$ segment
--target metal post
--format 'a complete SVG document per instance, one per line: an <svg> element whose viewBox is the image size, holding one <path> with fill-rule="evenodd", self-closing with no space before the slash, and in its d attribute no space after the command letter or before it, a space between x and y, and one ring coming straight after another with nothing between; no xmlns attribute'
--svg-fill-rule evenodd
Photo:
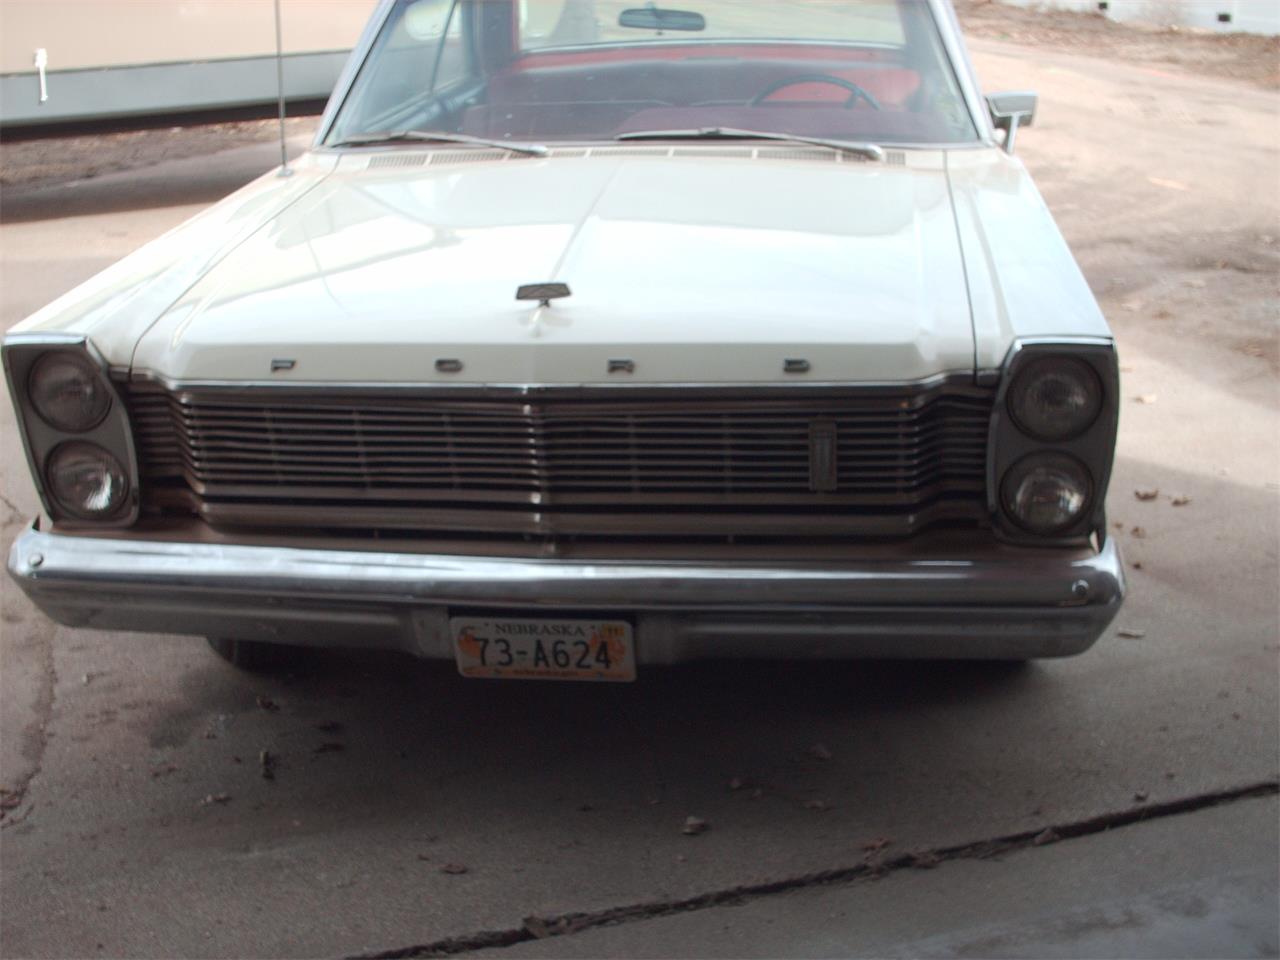
<svg viewBox="0 0 1280 960"><path fill-rule="evenodd" d="M279 129L281 158L281 168L277 176L286 177L292 175L293 171L289 168L286 140L285 117L285 100L283 70L282 30L281 19L281 0L274 0L277 81L278 99Z"/></svg>

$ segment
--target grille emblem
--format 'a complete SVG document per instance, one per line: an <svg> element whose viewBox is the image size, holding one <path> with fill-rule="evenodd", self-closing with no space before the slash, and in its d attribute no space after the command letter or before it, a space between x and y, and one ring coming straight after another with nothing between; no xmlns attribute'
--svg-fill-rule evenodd
<svg viewBox="0 0 1280 960"><path fill-rule="evenodd" d="M814 492L834 492L837 488L837 425L833 420L815 420L810 422L809 433L809 489Z"/></svg>

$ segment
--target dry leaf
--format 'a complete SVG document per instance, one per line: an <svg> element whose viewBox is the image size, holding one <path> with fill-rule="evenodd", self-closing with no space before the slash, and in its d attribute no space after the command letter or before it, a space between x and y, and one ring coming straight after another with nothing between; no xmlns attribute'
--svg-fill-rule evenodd
<svg viewBox="0 0 1280 960"><path fill-rule="evenodd" d="M1140 526L1134 526L1131 531L1131 535L1135 538L1141 539L1146 537L1145 529Z"/></svg>
<svg viewBox="0 0 1280 960"><path fill-rule="evenodd" d="M1146 636L1145 630L1138 629L1126 628L1117 631L1117 636L1121 638L1130 639L1140 639Z"/></svg>
<svg viewBox="0 0 1280 960"><path fill-rule="evenodd" d="M1135 401L1140 404L1149 405L1154 405L1157 401L1157 394L1143 394L1135 397Z"/></svg>
<svg viewBox="0 0 1280 960"><path fill-rule="evenodd" d="M440 868L442 873L453 875L460 875L468 873L469 868L463 864L453 863L446 863Z"/></svg>
<svg viewBox="0 0 1280 960"><path fill-rule="evenodd" d="M1135 497L1141 501L1151 501L1157 499L1159 493L1159 489L1139 489L1134 491Z"/></svg>
<svg viewBox="0 0 1280 960"><path fill-rule="evenodd" d="M1188 505L1192 502L1192 498L1190 496L1180 495L1172 498L1172 505L1176 507Z"/></svg>
<svg viewBox="0 0 1280 960"><path fill-rule="evenodd" d="M682 833L686 835L697 835L705 832L710 829L710 825L708 821L695 816L690 815L686 819L682 827Z"/></svg>

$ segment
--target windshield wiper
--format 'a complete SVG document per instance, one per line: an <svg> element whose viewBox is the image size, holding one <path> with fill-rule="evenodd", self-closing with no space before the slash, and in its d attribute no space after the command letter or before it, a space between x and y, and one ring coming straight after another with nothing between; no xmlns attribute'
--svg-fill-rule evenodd
<svg viewBox="0 0 1280 960"><path fill-rule="evenodd" d="M614 137L617 141L638 140L684 139L754 139L797 143L827 147L873 160L884 160L884 150L875 144L765 131L755 131L724 127L705 127L703 128L625 132Z"/></svg>
<svg viewBox="0 0 1280 960"><path fill-rule="evenodd" d="M402 142L417 142L428 143L433 142L465 144L492 147L535 156L546 156L549 152L547 147L540 144L509 141L479 137L458 133L413 130L408 129L395 131L355 135L327 145L331 147L357 147Z"/></svg>

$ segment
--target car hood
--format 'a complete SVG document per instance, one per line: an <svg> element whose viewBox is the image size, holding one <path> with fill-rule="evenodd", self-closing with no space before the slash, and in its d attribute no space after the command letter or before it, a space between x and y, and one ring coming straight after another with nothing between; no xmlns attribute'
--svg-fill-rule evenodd
<svg viewBox="0 0 1280 960"><path fill-rule="evenodd" d="M721 156L713 149L690 149L678 158L665 148L629 147L596 152L606 155L476 161L474 151L360 153L345 156L331 175L272 217L196 281L139 340L133 366L175 380L546 383L638 382L903 381L974 367L974 345L966 282L941 152L912 151L901 164L866 163L815 150L807 160ZM545 307L515 299L518 285L551 281L566 283L572 294ZM786 360L808 361L808 373L784 373Z"/></svg>

